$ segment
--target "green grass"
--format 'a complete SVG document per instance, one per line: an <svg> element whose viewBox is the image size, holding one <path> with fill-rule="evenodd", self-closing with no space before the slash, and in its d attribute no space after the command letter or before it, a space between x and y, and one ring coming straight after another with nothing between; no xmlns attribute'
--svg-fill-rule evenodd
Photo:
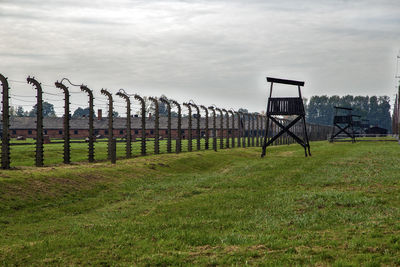
<svg viewBox="0 0 400 267"><path fill-rule="evenodd" d="M11 162L11 167L31 166L35 166L35 140L30 139L20 141L12 140L13 144L24 143L22 144L33 143L30 145L12 145L11 148L10 158ZM63 163L63 143L55 143L53 144L44 144L44 164L47 166L59 164ZM71 143L71 162L81 162L88 161L88 143ZM99 142L95 142L95 161L102 161L107 160L107 145L108 147L107 139L104 139ZM117 158L122 159L126 157L126 142L117 142ZM141 156L141 143L139 138L137 141L131 143L132 149L132 157ZM146 153L150 155L154 153L154 139L149 139L146 143ZM167 140L159 140L160 153L167 153ZM188 151L188 140L182 140L182 152ZM197 139L192 139L192 147L193 151L197 150ZM176 141L172 139L172 152L175 152L176 145ZM201 150L205 150L205 139L201 139ZM212 139L209 139L209 149L212 149ZM221 139L217 138L217 148L220 149L219 143ZM246 140L246 147L247 145L247 138ZM59 142L62 140L56 140Z"/></svg>
<svg viewBox="0 0 400 267"><path fill-rule="evenodd" d="M41 168L25 167L19 170L0 171L0 265L61 265L122 265L312 265L357 266L400 265L400 146L393 142L362 142L354 144L344 143L312 142L313 157L305 158L303 150L297 145L268 147L266 158L260 159L260 148L236 149L150 156L118 161L115 166L107 162Z"/></svg>

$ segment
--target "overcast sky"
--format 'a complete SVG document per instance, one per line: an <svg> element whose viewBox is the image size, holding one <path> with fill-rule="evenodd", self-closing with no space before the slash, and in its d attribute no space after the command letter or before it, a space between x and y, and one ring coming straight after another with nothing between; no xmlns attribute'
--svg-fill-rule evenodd
<svg viewBox="0 0 400 267"><path fill-rule="evenodd" d="M150 96L158 96L162 94L182 102L192 99L197 103L235 109L243 107L253 111L265 110L267 94L266 76L303 80L307 83L302 93L306 97L325 94L382 95L394 96L395 88L396 57L400 48L400 0L331 0L268 0L211 0L195 1L149 0L145 1L125 0L0 0L0 73L15 81L24 81L28 75L33 75L44 84L51 84L65 77L78 84L84 83L94 90L99 101L105 98L99 94L100 88L106 88L115 93L120 88L125 88L127 92ZM13 94L25 96L36 94L31 86L22 83L10 82ZM86 102L85 94L73 94L71 102L79 104ZM290 95L296 89L276 87L280 95ZM44 87L46 92L59 93L58 88ZM14 99L12 103L30 105ZM56 106L61 107L63 102L56 102ZM77 87L70 91L80 91ZM101 102L96 102L100 108Z"/></svg>

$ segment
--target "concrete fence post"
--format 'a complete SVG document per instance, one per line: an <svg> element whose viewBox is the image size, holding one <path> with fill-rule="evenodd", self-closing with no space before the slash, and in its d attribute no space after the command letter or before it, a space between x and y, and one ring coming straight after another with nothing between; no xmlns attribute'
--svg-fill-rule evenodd
<svg viewBox="0 0 400 267"><path fill-rule="evenodd" d="M230 128L229 121L230 117L229 119L229 114L227 110L226 109L222 109L223 112L225 112L226 118L226 128L227 132L226 137L226 148L230 148L230 132L229 134Z"/></svg>
<svg viewBox="0 0 400 267"><path fill-rule="evenodd" d="M108 159L112 160L112 149L114 136L113 133L113 101L112 94L105 89L101 89L101 94L102 94L108 97L108 109L109 107L108 114Z"/></svg>
<svg viewBox="0 0 400 267"><path fill-rule="evenodd" d="M127 107L127 113L126 111L127 116L126 125L126 157L129 158L131 157L131 150L132 152L131 143L132 138L131 129L131 104L129 96L125 93L120 90L120 91L115 94L124 99L125 99Z"/></svg>
<svg viewBox="0 0 400 267"><path fill-rule="evenodd" d="M81 91L85 92L88 94L89 100L89 133L88 140L89 138L88 149L88 161L90 162L94 162L94 152L95 154L94 145L94 102L93 91L86 86L85 85L81 85L80 87Z"/></svg>
<svg viewBox="0 0 400 267"><path fill-rule="evenodd" d="M211 106L208 108L212 111L213 121L213 127L212 131L213 135L213 147L214 151L217 151L217 144L216 127L216 114L215 110L213 106Z"/></svg>
<svg viewBox="0 0 400 267"><path fill-rule="evenodd" d="M224 147L224 135L223 130L224 132L223 119L223 113L221 109L219 108L215 108L215 110L219 112L220 116L220 135L219 133L220 139L220 149L223 149Z"/></svg>
<svg viewBox="0 0 400 267"><path fill-rule="evenodd" d="M135 93L134 98L140 102L141 106L141 154L142 156L146 155L146 110L145 103L144 99L137 94L136 95Z"/></svg>
<svg viewBox="0 0 400 267"><path fill-rule="evenodd" d="M10 138L9 129L10 125L9 118L10 117L9 112L9 87L8 83L7 78L0 74L0 80L2 87L2 133L1 156L1 168L4 169L9 169L10 167Z"/></svg>
<svg viewBox="0 0 400 267"><path fill-rule="evenodd" d="M70 105L69 98L70 96L68 88L63 84L62 83L57 81L56 83L55 81L55 86L63 91L64 95L64 105L63 126L63 131L64 147L64 151L63 158L64 164L70 164Z"/></svg>
<svg viewBox="0 0 400 267"><path fill-rule="evenodd" d="M41 84L34 78L28 77L27 79L27 83L32 85L35 86L37 92L36 117L36 162L35 162L37 167L42 167L43 165L44 156L43 137L43 102L42 93L43 95Z"/></svg>
<svg viewBox="0 0 400 267"><path fill-rule="evenodd" d="M182 104L188 108L188 139L188 151L191 152L192 150L192 114L191 105L188 103L184 103Z"/></svg>
<svg viewBox="0 0 400 267"><path fill-rule="evenodd" d="M154 118L155 116L154 131L154 152L155 154L159 154L159 104L157 98L153 97L149 97L149 100L153 101L153 102L155 106L155 113Z"/></svg>
<svg viewBox="0 0 400 267"><path fill-rule="evenodd" d="M182 149L181 143L182 137L182 132L181 134L182 128L181 129L182 123L181 125L182 114L181 105L176 101L175 100L171 100L172 103L177 107L178 111L177 128L177 132L176 149L176 153L180 153Z"/></svg>
<svg viewBox="0 0 400 267"><path fill-rule="evenodd" d="M241 138L242 136L242 129L241 116L241 112L235 112L237 115L238 132L238 147L241 147L242 146L242 142Z"/></svg>
<svg viewBox="0 0 400 267"><path fill-rule="evenodd" d="M205 149L208 150L209 148L209 127L208 123L209 124L208 118L209 114L208 116L208 110L205 106L201 105L200 107L204 110L205 114Z"/></svg>
<svg viewBox="0 0 400 267"><path fill-rule="evenodd" d="M189 104L196 109L196 134L197 146L197 150L200 150L201 148L201 138L200 121L201 117L200 113L200 109L199 108L196 104L192 103Z"/></svg>
<svg viewBox="0 0 400 267"><path fill-rule="evenodd" d="M172 151L172 146L171 139L172 141L171 126L171 106L170 102L166 99L164 98L160 98L160 101L166 105L167 107L167 113L168 111L167 118L167 153L171 153Z"/></svg>
<svg viewBox="0 0 400 267"><path fill-rule="evenodd" d="M232 133L231 131L232 143L232 148L235 148L235 142L236 136L235 131L236 133L235 128L235 120L234 111L232 110L227 111L232 115L232 124L231 129Z"/></svg>

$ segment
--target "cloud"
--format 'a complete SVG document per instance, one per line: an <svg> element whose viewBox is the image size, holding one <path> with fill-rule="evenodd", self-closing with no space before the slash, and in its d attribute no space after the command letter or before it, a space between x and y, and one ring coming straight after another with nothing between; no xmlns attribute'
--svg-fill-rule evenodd
<svg viewBox="0 0 400 267"><path fill-rule="evenodd" d="M90 85L101 100L99 91L103 86L115 92L122 86L133 93L140 93L144 95L166 95L181 101L192 99L205 105L214 104L228 108L245 107L252 111L265 110L266 94L265 75L305 80L306 84L303 94L309 96L316 94L387 94L392 97L394 87L395 57L400 45L400 6L396 0L366 1L263 1L259 0L177 1L166 0L134 1L123 0L37 1L0 1L0 41L0 72L17 80L24 80L28 74L34 74L48 84L67 76L76 82ZM15 85L17 90L32 93L30 86ZM294 91L284 88L279 93L288 95ZM87 101L81 97L74 100L83 103Z"/></svg>

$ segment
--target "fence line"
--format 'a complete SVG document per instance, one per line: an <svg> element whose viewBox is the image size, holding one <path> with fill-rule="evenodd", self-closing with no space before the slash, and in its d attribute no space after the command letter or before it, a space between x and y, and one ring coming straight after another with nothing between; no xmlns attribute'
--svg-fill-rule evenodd
<svg viewBox="0 0 400 267"><path fill-rule="evenodd" d="M144 156L149 153L147 146L154 146L153 154L165 152L160 150L160 143L166 146L166 153L181 153L184 139L187 146L184 150L193 151L193 138L196 138L196 151L212 149L216 151L220 149L239 147L259 147L269 127L272 131L266 138L270 138L279 130L273 125L267 125L266 116L259 114L238 112L231 109L222 109L214 105L209 107L198 105L191 101L183 104L188 110L188 116L183 119L181 104L176 101L164 98L158 99L154 97L147 98L155 105L154 118L147 118L145 98L136 94L131 95L122 90L115 94L125 100L127 118L113 119L114 101L112 94L105 89L101 89L101 94L107 97L107 100L98 99L107 103L108 110L107 129L94 127L94 102L93 91L84 85L74 85L66 79L71 85L80 87L81 91L87 94L89 102L89 116L86 127L80 128L72 128L71 124L80 120L75 121L70 118L70 93L67 86L57 81L54 87L63 91L64 99L64 112L62 120L62 131L59 129L59 136L61 131L63 142L57 141L57 137L50 141L50 136L47 132L48 128L43 126L43 102L41 85L36 79L28 77L27 82L35 87L37 92L36 101L36 120L35 129L30 129L35 131L35 165L39 167L44 165L44 143L53 144L63 144L63 161L66 165L71 163L71 144L86 143L88 154L87 159L90 163L95 161L95 143L107 142L107 158L115 164L117 157L117 143L125 143L125 158L129 158L135 155L133 148L137 148L136 144L140 141L140 155ZM9 109L10 89L7 79L0 74L0 80L2 88L2 128L1 165L2 169L9 169L11 164L10 146L30 145L33 143L19 143L11 142L11 134L14 130L10 128ZM310 140L326 140L332 126L307 124L307 129L310 133ZM140 126L141 133L139 135L139 126L131 127L137 121L131 115L131 96L139 102L141 111ZM160 118L165 125L165 118L159 116L159 103L165 103L168 113L166 127L160 127ZM275 141L273 145L284 144L290 144L294 142L293 138L287 135L283 135ZM71 140L71 131L78 132L78 130L85 131L85 141ZM100 129L108 136L107 140L98 139ZM126 125L122 127L114 127L117 121L126 120ZM178 109L177 117L172 118L172 105ZM192 108L195 109L195 128L192 127ZM292 130L298 133L305 130L297 126ZM288 123L286 119L278 119L284 125ZM204 111L205 116L201 115L200 110ZM212 148L210 144L210 137L212 142ZM162 140L166 139L166 143Z"/></svg>

